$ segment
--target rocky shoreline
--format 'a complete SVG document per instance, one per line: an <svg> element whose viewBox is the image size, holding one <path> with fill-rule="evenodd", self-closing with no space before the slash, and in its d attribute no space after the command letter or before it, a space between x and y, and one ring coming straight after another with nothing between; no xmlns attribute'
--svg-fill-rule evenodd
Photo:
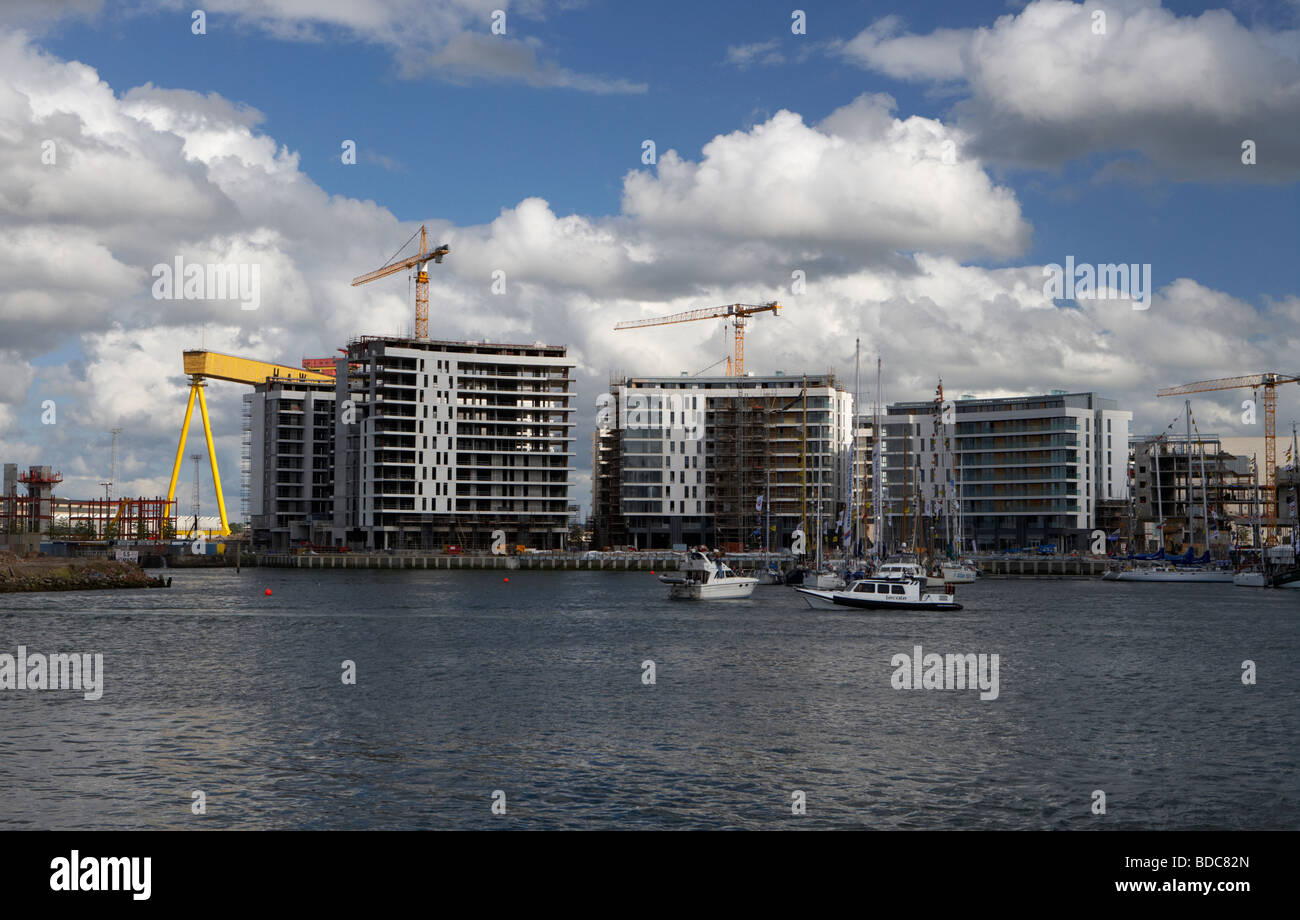
<svg viewBox="0 0 1300 920"><path fill-rule="evenodd" d="M0 553L0 593L170 587L171 579L150 576L138 565L100 558L58 557L36 554L20 557L11 553Z"/></svg>

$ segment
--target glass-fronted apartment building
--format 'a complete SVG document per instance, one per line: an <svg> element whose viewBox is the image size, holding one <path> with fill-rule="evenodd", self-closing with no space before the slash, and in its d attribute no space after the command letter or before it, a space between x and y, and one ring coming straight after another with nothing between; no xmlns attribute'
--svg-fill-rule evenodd
<svg viewBox="0 0 1300 920"><path fill-rule="evenodd" d="M1063 551L1086 549L1097 521L1098 502L1127 498L1129 427L1133 413L1118 409L1116 402L1093 393L1053 392L1047 395L983 399L963 397L938 408L934 402L905 402L888 406L883 426L889 542L917 544L933 529L946 534L949 517L963 535L963 549L997 550L1049 544Z"/></svg>

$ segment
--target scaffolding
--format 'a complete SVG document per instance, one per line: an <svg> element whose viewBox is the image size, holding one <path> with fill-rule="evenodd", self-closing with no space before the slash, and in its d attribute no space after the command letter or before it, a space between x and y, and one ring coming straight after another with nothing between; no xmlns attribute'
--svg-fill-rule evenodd
<svg viewBox="0 0 1300 920"><path fill-rule="evenodd" d="M811 535L820 514L822 526L836 523L845 506L835 500L835 472L828 454L831 438L829 421L809 424L805 395L809 386L835 388L835 375L828 373L816 380L803 383L801 396L746 394L742 382L737 397L709 397L706 424L708 467L706 475L714 502L713 513L718 544L741 551L776 546L779 536L801 525L811 536L809 547L825 533ZM763 511L759 511L758 496L764 496ZM830 543L838 544L838 534Z"/></svg>
<svg viewBox="0 0 1300 920"><path fill-rule="evenodd" d="M1202 507L1209 511L1211 532L1218 532L1219 540L1227 542L1234 526L1244 526L1250 521L1255 475L1241 459L1224 451L1216 435L1204 435L1189 442L1181 436L1133 438L1132 463L1135 467L1135 491L1137 519L1141 522L1155 522L1163 518L1165 535L1189 544L1204 541ZM1202 445L1204 450L1204 477L1201 473ZM1159 476L1153 469L1158 462ZM1199 533L1199 541L1192 538Z"/></svg>

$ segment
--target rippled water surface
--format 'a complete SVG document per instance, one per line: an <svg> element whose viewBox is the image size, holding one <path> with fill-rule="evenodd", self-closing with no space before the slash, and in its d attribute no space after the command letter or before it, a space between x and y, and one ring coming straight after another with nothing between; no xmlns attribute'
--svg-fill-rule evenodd
<svg viewBox="0 0 1300 920"><path fill-rule="evenodd" d="M750 601L679 604L648 573L528 572L412 572L249 570L175 571L171 590L0 595L0 652L100 652L107 672L102 700L71 692L0 691L0 828L612 828L1300 828L1300 592L1200 586L988 579L960 590L962 612L893 614L811 611L790 588L760 587ZM977 691L905 691L891 687L891 657L921 644L926 652L999 654L1000 698L981 702ZM807 793L807 815L791 816L793 790ZM1089 813L1097 788L1108 796L1104 818ZM490 813L493 790L505 791L507 815ZM1242 685L1245 659L1257 663L1258 685ZM207 815L191 814L192 791L206 793ZM356 662L356 686L340 681L344 659ZM641 683L645 660L655 662L656 684Z"/></svg>

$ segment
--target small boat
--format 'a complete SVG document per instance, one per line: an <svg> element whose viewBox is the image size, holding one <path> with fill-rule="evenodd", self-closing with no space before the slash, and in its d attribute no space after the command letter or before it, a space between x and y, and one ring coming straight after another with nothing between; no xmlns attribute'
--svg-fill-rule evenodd
<svg viewBox="0 0 1300 920"><path fill-rule="evenodd" d="M1237 572L1233 577L1233 584L1237 586L1264 587L1269 586L1269 580L1262 568L1253 568Z"/></svg>
<svg viewBox="0 0 1300 920"><path fill-rule="evenodd" d="M874 574L875 578L898 579L904 579L913 578L918 580L923 587L933 587L942 585L945 579L928 572L922 564L913 556L893 556L880 566Z"/></svg>
<svg viewBox="0 0 1300 920"><path fill-rule="evenodd" d="M769 562L767 566L756 573L759 585L782 585L786 584L786 576L780 569L776 562Z"/></svg>
<svg viewBox="0 0 1300 920"><path fill-rule="evenodd" d="M949 585L944 593L925 593L925 583L919 578L876 577L854 581L846 590L828 591L804 588L796 589L810 606L816 609L852 608L881 610L892 609L960 610L963 606L955 601L955 588Z"/></svg>
<svg viewBox="0 0 1300 920"><path fill-rule="evenodd" d="M1110 568L1101 576L1103 580L1138 582L1208 583L1234 583L1234 576L1232 571L1223 568L1203 566L1181 566L1165 564L1150 564L1146 565L1120 566Z"/></svg>
<svg viewBox="0 0 1300 920"><path fill-rule="evenodd" d="M804 584L811 582L814 588L827 590L842 589L847 585L843 576L832 571L823 571L805 575Z"/></svg>
<svg viewBox="0 0 1300 920"><path fill-rule="evenodd" d="M659 575L661 582L669 585L669 599L698 600L737 599L750 597L759 579L735 574L725 563L710 558L706 549L702 547L689 553L676 575Z"/></svg>
<svg viewBox="0 0 1300 920"><path fill-rule="evenodd" d="M945 562L941 564L940 569L943 575L944 582L948 584L967 584L976 582L979 572L971 563L959 562Z"/></svg>

